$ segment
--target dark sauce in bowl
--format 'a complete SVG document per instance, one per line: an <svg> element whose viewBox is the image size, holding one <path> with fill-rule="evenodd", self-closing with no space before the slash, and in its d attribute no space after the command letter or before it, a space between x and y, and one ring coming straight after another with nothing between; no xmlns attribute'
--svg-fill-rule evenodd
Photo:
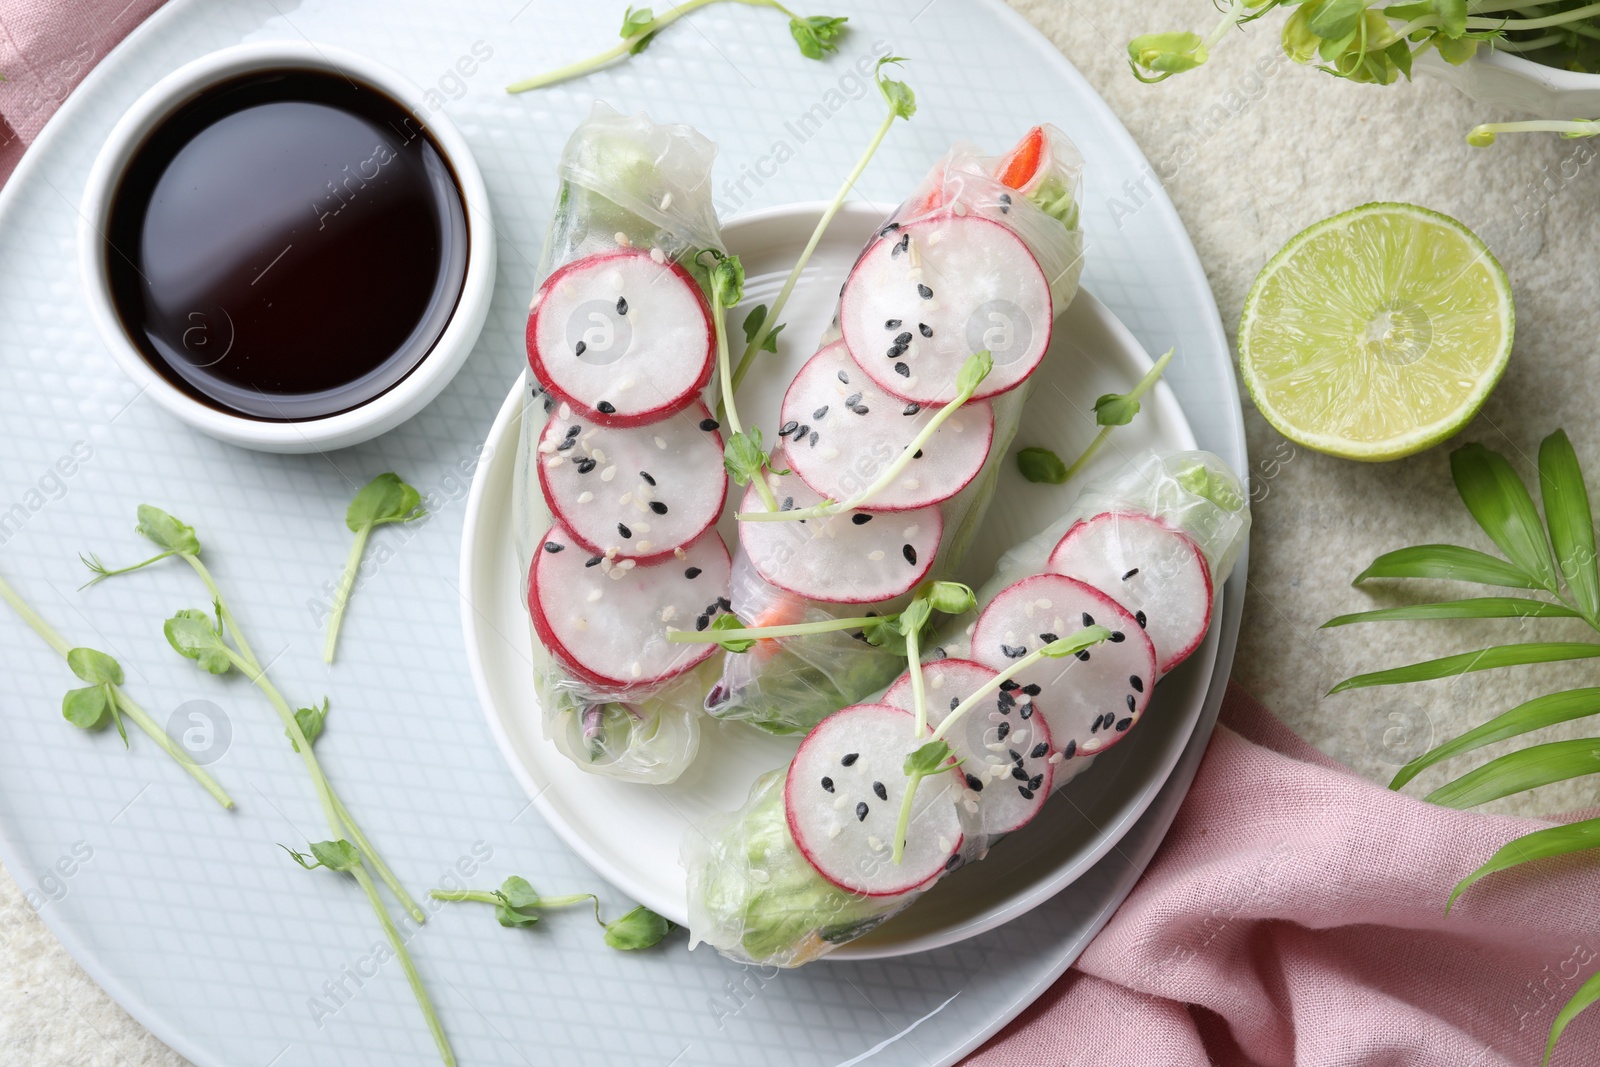
<svg viewBox="0 0 1600 1067"><path fill-rule="evenodd" d="M133 154L113 197L106 234L110 293L126 333L150 364L175 387L218 410L266 421L312 420L350 410L391 389L417 367L443 332L462 292L468 257L467 218L455 174L432 137L402 104L379 90L336 74L311 70L281 70L245 75L210 87L166 117Z"/></svg>

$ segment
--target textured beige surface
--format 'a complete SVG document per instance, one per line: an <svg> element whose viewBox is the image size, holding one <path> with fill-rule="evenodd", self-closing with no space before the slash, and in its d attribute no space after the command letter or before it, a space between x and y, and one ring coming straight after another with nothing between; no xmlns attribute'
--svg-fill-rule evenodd
<svg viewBox="0 0 1600 1067"><path fill-rule="evenodd" d="M1131 35L1147 30L1206 26L1213 10L1205 0L1014 0L1018 9L1045 31L1108 100L1156 167L1198 247L1231 337L1250 281L1267 258L1297 231L1324 216L1373 199L1409 200L1454 215L1486 237L1513 279L1518 313L1517 344L1506 379L1461 440L1479 440L1510 455L1527 477L1541 436L1564 425L1595 476L1600 478L1600 429L1593 417L1600 391L1594 380L1600 316L1593 296L1600 245L1600 174L1585 144L1548 138L1506 139L1492 149L1469 149L1463 133L1485 113L1438 82L1381 88L1350 85L1281 60L1276 48L1277 16L1229 38L1206 68L1158 86L1141 86L1128 74L1123 46ZM1517 638L1517 623L1397 625L1318 632L1319 623L1341 612L1400 601L1398 592L1352 590L1348 580L1379 552L1411 543L1446 540L1488 548L1450 489L1446 446L1383 467L1353 464L1291 447L1246 404L1245 416L1258 490L1248 598L1235 676L1303 736L1368 777L1386 780L1402 760L1527 697L1600 678L1600 667L1523 668L1460 680L1321 698L1329 686L1347 674ZM184 1063L129 1018L74 964L7 878L0 878L0 1059L29 1067ZM1595 786L1582 782L1548 789L1502 809L1533 814L1595 804ZM1536 624L1540 637L1581 637L1583 630L1554 621ZM1119 198L1136 210L1140 191L1098 188L1090 181L1089 196ZM1422 778L1424 789L1447 779L1443 772Z"/></svg>

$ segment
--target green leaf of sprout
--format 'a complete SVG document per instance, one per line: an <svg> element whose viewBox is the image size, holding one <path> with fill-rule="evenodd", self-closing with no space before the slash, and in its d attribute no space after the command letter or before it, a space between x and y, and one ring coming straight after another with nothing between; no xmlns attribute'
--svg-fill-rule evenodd
<svg viewBox="0 0 1600 1067"><path fill-rule="evenodd" d="M959 615L976 607L976 596L971 587L959 583L946 581L934 581L927 589L926 595L928 602L935 610L948 615Z"/></svg>
<svg viewBox="0 0 1600 1067"><path fill-rule="evenodd" d="M1306 27L1314 34L1325 39L1339 41L1354 34L1370 0L1323 0L1321 4L1309 5L1313 9Z"/></svg>
<svg viewBox="0 0 1600 1067"><path fill-rule="evenodd" d="M766 320L768 309L766 304L758 304L749 312L742 323L742 327L747 344L752 343ZM787 323L780 323L769 332L757 350L777 353L777 338Z"/></svg>
<svg viewBox="0 0 1600 1067"><path fill-rule="evenodd" d="M905 756L902 770L907 776L926 777L936 773L939 769L953 754L948 742L941 740L926 742Z"/></svg>
<svg viewBox="0 0 1600 1067"><path fill-rule="evenodd" d="M64 696L62 704L63 717L71 724L81 729L90 730L101 728L108 722L111 708L110 698L106 686L97 684L88 687L70 690Z"/></svg>
<svg viewBox="0 0 1600 1067"><path fill-rule="evenodd" d="M736 615L728 612L717 616L710 622L709 630L716 631L736 630L746 628ZM756 639L739 639L729 638L718 642L724 649L731 653L745 653L756 644Z"/></svg>
<svg viewBox="0 0 1600 1067"><path fill-rule="evenodd" d="M497 921L502 927L515 929L528 928L537 924L540 920L536 913L520 911L505 900L502 893L495 894L502 899L496 904L495 914Z"/></svg>
<svg viewBox="0 0 1600 1067"><path fill-rule="evenodd" d="M1564 431L1558 430L1542 441L1539 453L1540 482L1546 520L1558 570L1579 608L1591 620L1600 618L1600 573L1597 569L1596 542L1589 496L1576 454Z"/></svg>
<svg viewBox="0 0 1600 1067"><path fill-rule="evenodd" d="M1505 457L1472 442L1457 449L1450 456L1452 475L1461 498L1484 531L1510 561L1538 582L1541 588L1554 592L1556 588L1555 569L1544 526L1525 486Z"/></svg>
<svg viewBox="0 0 1600 1067"><path fill-rule="evenodd" d="M347 840L340 839L329 841L314 842L310 844L311 854L320 865L334 871L348 871L360 864L360 855L356 848Z"/></svg>
<svg viewBox="0 0 1600 1067"><path fill-rule="evenodd" d="M1051 658L1062 658L1087 649L1101 643L1110 638L1112 632L1102 624L1086 627L1067 637L1058 639L1043 646L1039 651L1044 655Z"/></svg>
<svg viewBox="0 0 1600 1067"><path fill-rule="evenodd" d="M1042 484L1062 484L1067 478L1067 467L1057 454L1048 448L1031 446L1018 451L1016 458L1019 471L1027 481Z"/></svg>
<svg viewBox="0 0 1600 1067"><path fill-rule="evenodd" d="M1140 412L1140 402L1136 397L1125 394L1104 394L1095 401L1093 408L1097 425L1104 426L1116 426L1127 425Z"/></svg>
<svg viewBox="0 0 1600 1067"><path fill-rule="evenodd" d="M163 630L170 645L182 655L197 662L201 668L213 674L224 674L232 667L227 649L211 615L198 609L182 609L165 622Z"/></svg>
<svg viewBox="0 0 1600 1067"><path fill-rule="evenodd" d="M758 427L752 427L748 432L731 434L724 446L724 463L730 475L738 485L746 485L759 476L768 458L762 446L762 436Z"/></svg>
<svg viewBox="0 0 1600 1067"><path fill-rule="evenodd" d="M1375 578L1429 578L1463 581L1499 587L1535 589L1540 588L1534 579L1510 563L1473 549L1450 545L1420 545L1393 551L1380 556L1353 580L1353 585Z"/></svg>
<svg viewBox="0 0 1600 1067"><path fill-rule="evenodd" d="M420 493L391 471L374 478L356 494L347 509L346 522L351 532L359 532L364 528L383 524L415 521L427 514L421 505Z"/></svg>
<svg viewBox="0 0 1600 1067"><path fill-rule="evenodd" d="M187 555L198 555L201 548L194 529L166 512L151 505L145 504L138 507L136 531L166 551Z"/></svg>
<svg viewBox="0 0 1600 1067"><path fill-rule="evenodd" d="M1204 463L1196 463L1179 471L1174 479L1187 491L1208 500L1227 511L1239 511L1244 505L1245 499L1236 489L1231 478L1213 470Z"/></svg>
<svg viewBox="0 0 1600 1067"><path fill-rule="evenodd" d="M673 924L661 916L640 905L620 917L605 924L605 943L617 950L632 951L648 948L657 944L671 932Z"/></svg>
<svg viewBox="0 0 1600 1067"><path fill-rule="evenodd" d="M926 598L920 595L913 598L899 616L895 624L896 631L904 635L909 635L920 632L931 616L933 608Z"/></svg>
<svg viewBox="0 0 1600 1067"><path fill-rule="evenodd" d="M329 708L329 699L325 697L320 706L299 708L294 711L294 717L301 732L309 743L314 745L322 733ZM284 731L296 753L300 750L299 745L287 727Z"/></svg>
<svg viewBox="0 0 1600 1067"><path fill-rule="evenodd" d="M861 632L868 643L877 647L892 647L900 642L894 640L901 635L898 616L873 617L871 621L863 624Z"/></svg>
<svg viewBox="0 0 1600 1067"><path fill-rule="evenodd" d="M819 61L825 54L837 51L837 42L844 33L847 17L812 16L791 18L789 29L803 56Z"/></svg>
<svg viewBox="0 0 1600 1067"><path fill-rule="evenodd" d="M1432 792L1426 798L1429 802L1456 808L1467 808L1540 786L1600 772L1600 738L1578 738L1533 746L1509 753L1473 770Z"/></svg>
<svg viewBox="0 0 1600 1067"><path fill-rule="evenodd" d="M892 115L902 119L908 119L914 116L917 107L915 93L906 83L889 78L884 72L884 67L892 64L897 66L907 61L903 56L886 56L878 61L874 70L874 76L880 92Z"/></svg>
<svg viewBox="0 0 1600 1067"><path fill-rule="evenodd" d="M118 662L109 655L87 647L80 647L69 650L67 661L70 668L79 679L94 685L110 684L121 685L124 681L123 671Z"/></svg>
<svg viewBox="0 0 1600 1067"><path fill-rule="evenodd" d="M1127 49L1130 64L1136 77L1145 82L1158 82L1174 74L1192 69L1204 63L1208 57L1204 42L1199 35L1191 32L1164 32L1141 35L1130 41Z"/></svg>
<svg viewBox="0 0 1600 1067"><path fill-rule="evenodd" d="M654 20L652 9L647 7L636 9L630 6L626 9L619 36L625 39L634 37L646 31Z"/></svg>
<svg viewBox="0 0 1600 1067"><path fill-rule="evenodd" d="M1523 703L1410 761L1395 776L1390 785L1391 789L1400 789L1423 770L1440 762L1506 739L1565 722L1600 714L1600 688L1581 688L1538 697Z"/></svg>
<svg viewBox="0 0 1600 1067"><path fill-rule="evenodd" d="M499 890L501 897L509 907L516 909L537 907L540 902L540 896L527 880L517 875L513 875L506 878Z"/></svg>
<svg viewBox="0 0 1600 1067"><path fill-rule="evenodd" d="M714 299L724 308L733 308L742 300L745 275L740 259L736 256L727 255L718 257L710 272L710 280Z"/></svg>
<svg viewBox="0 0 1600 1067"><path fill-rule="evenodd" d="M993 367L993 359L989 350L985 349L972 354L963 364L957 378L957 396L970 396L988 375Z"/></svg>

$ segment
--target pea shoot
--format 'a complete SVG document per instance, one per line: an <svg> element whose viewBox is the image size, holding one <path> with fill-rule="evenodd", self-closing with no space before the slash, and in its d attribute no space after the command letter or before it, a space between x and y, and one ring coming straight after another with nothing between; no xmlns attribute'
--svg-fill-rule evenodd
<svg viewBox="0 0 1600 1067"><path fill-rule="evenodd" d="M658 16L648 7L626 9L619 33L620 43L591 57L509 85L506 92L521 93L580 76L643 52L660 32L682 17L720 0L684 0ZM748 6L772 8L788 16L790 33L802 55L809 59L820 60L837 50L837 43L846 31L847 18L828 16L799 16L775 0L733 0Z"/></svg>
<svg viewBox="0 0 1600 1067"><path fill-rule="evenodd" d="M546 897L541 895L522 877L513 875L504 880L499 890L432 890L429 895L435 900L455 902L474 902L494 905L497 922L505 928L529 928L540 921L542 911L563 908L588 902L592 903L596 922L602 927L606 944L614 949L631 951L654 947L675 928L675 924L641 905L608 922L602 918L598 897L593 894L572 894Z"/></svg>
<svg viewBox="0 0 1600 1067"><path fill-rule="evenodd" d="M427 516L419 492L390 471L377 476L358 492L347 508L346 524L355 537L336 592L322 657L325 663L333 663L342 620L356 581L368 539L375 528L386 524L414 522Z"/></svg>
<svg viewBox="0 0 1600 1067"><path fill-rule="evenodd" d="M1097 399L1093 407L1096 422L1100 429L1079 457L1069 467L1049 448L1029 447L1019 450L1016 458L1019 471L1031 483L1064 484L1081 471L1097 453L1115 427L1129 424L1141 409L1140 399L1159 379L1174 355L1175 349L1168 349L1128 394L1105 394Z"/></svg>

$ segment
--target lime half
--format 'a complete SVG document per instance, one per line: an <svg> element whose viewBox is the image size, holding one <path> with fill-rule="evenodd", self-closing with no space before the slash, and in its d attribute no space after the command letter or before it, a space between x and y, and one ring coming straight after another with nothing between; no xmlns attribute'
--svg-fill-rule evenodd
<svg viewBox="0 0 1600 1067"><path fill-rule="evenodd" d="M1403 457L1441 442L1462 428L1480 408L1507 365L1513 341L1514 311L1508 278L1485 244L1457 220L1412 204L1374 202L1318 222L1295 236L1262 270L1246 299L1238 339L1240 372L1258 410L1286 437L1309 448L1350 459L1374 461Z"/></svg>

